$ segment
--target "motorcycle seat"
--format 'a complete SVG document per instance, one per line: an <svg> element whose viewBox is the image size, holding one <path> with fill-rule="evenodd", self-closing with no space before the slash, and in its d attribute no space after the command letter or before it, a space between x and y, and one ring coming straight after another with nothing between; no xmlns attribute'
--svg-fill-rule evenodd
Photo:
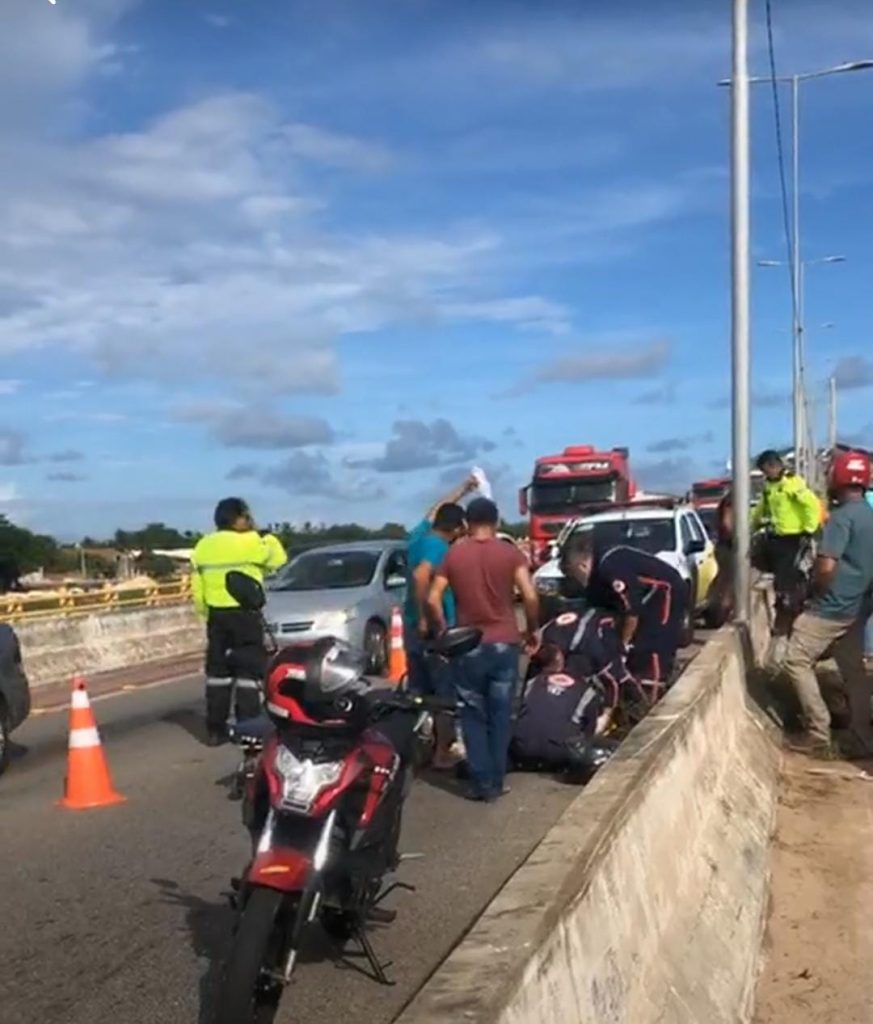
<svg viewBox="0 0 873 1024"><path fill-rule="evenodd" d="M228 731L232 740L251 740L263 742L275 731L275 726L267 715L260 715L255 717L241 720L230 726Z"/></svg>

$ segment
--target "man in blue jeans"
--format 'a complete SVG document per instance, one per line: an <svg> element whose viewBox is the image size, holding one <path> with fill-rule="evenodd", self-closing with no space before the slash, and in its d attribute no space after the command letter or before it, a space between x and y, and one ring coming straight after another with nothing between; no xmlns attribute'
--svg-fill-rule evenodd
<svg viewBox="0 0 873 1024"><path fill-rule="evenodd" d="M418 695L453 698L454 694L447 667L425 653L425 643L431 630L427 614L427 599L436 570L443 562L451 544L466 531L465 511L457 502L477 485L472 476L431 508L427 515L410 533L407 546L407 589L404 610L404 646L407 658L409 690ZM436 715L434 720L436 744L432 767L438 770L448 770L454 767L451 748L455 738L454 721L449 715ZM443 594L443 613L447 626L455 623L455 601L450 589Z"/></svg>
<svg viewBox="0 0 873 1024"><path fill-rule="evenodd" d="M428 600L430 616L439 630L447 628L442 598L449 587L455 595L457 624L482 629L483 641L477 649L455 663L456 686L461 705L461 719L470 777L469 798L489 802L508 792L504 784L511 733L511 716L518 675L519 656L522 639L516 619L514 596L517 588L523 600L526 624L524 643L529 653L537 648L538 600L526 560L519 550L496 537L500 517L496 505L486 498L475 498L467 508L468 537L454 543L437 571Z"/></svg>

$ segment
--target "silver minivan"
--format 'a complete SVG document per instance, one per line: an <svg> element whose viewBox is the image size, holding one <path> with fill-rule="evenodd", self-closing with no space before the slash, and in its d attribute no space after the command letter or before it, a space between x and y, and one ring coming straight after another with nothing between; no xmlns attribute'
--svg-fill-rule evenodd
<svg viewBox="0 0 873 1024"><path fill-rule="evenodd" d="M402 608L406 593L406 544L402 541L380 540L339 544L311 549L296 556L267 583L266 619L279 645L312 641L328 636L344 640L365 655L368 674L383 675L388 663L390 622L393 608Z"/></svg>

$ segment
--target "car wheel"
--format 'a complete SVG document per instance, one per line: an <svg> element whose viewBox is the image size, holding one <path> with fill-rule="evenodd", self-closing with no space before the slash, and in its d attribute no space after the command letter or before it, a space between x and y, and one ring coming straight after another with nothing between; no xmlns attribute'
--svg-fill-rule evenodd
<svg viewBox="0 0 873 1024"><path fill-rule="evenodd" d="M364 649L368 674L378 676L384 675L388 664L387 631L379 621L369 621L366 627L364 637Z"/></svg>
<svg viewBox="0 0 873 1024"><path fill-rule="evenodd" d="M11 729L9 723L9 716L5 705L0 698L0 773L1 775L8 766L10 755L10 737Z"/></svg>
<svg viewBox="0 0 873 1024"><path fill-rule="evenodd" d="M693 576L687 589L687 603L681 629L681 633L680 646L684 648L689 646L694 642L695 626L695 614L696 580Z"/></svg>

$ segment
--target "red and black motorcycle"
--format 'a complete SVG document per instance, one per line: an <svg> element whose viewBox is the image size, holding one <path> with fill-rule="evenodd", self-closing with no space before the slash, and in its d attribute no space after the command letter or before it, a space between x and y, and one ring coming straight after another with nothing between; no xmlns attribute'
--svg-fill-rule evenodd
<svg viewBox="0 0 873 1024"><path fill-rule="evenodd" d="M391 984L367 936L369 925L392 922L397 913L381 905L391 892L412 887L390 879L401 859L398 853L402 807L411 781L414 739L429 713L448 710L447 702L388 690L368 690L360 675L332 694L318 675L329 674L333 681L352 671L333 640L282 649L272 657L266 673L266 710L274 727L266 737L256 766L246 784L242 813L253 840L253 857L236 888L237 921L217 1006L216 1024L250 1024L264 1008L275 1007L292 976L301 947L311 929L318 925L339 950L356 941L378 983ZM454 628L442 636L436 649L443 657L455 657L474 649L482 638L478 630ZM241 722L236 731L242 742L257 743L253 729Z"/></svg>

